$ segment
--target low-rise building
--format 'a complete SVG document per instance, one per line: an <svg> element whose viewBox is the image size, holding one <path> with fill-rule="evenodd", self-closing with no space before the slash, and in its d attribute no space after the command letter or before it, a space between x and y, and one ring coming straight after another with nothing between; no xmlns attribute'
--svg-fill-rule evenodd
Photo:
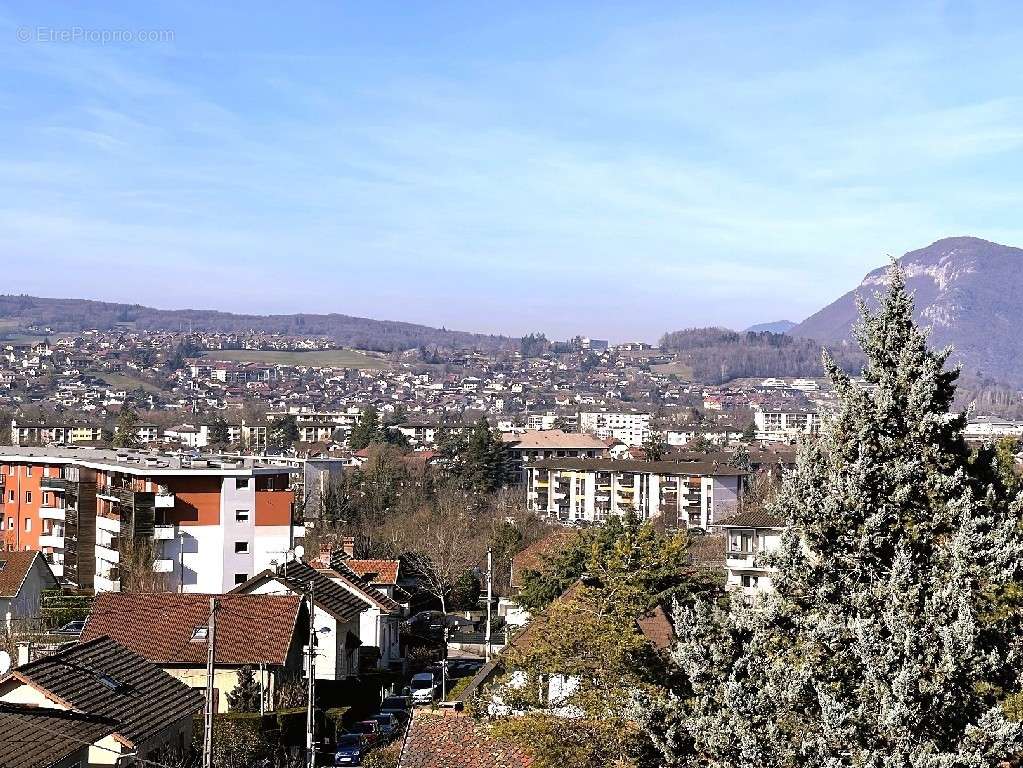
<svg viewBox="0 0 1023 768"><path fill-rule="evenodd" d="M11 634L13 620L32 618L39 616L42 595L45 590L57 588L59 583L39 551L0 551L0 627L6 627L8 634Z"/></svg>
<svg viewBox="0 0 1023 768"><path fill-rule="evenodd" d="M781 519L763 510L752 510L737 514L721 523L725 538L726 589L730 591L740 590L746 595L773 591L772 578L775 569L765 561L765 556L778 548L786 526Z"/></svg>

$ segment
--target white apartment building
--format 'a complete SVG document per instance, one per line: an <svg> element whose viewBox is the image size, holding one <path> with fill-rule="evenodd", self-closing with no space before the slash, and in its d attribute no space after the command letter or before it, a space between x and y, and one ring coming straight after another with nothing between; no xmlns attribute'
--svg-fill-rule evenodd
<svg viewBox="0 0 1023 768"><path fill-rule="evenodd" d="M821 419L819 412L812 406L783 402L771 404L755 405L754 418L758 441L793 442L801 436L819 432Z"/></svg>
<svg viewBox="0 0 1023 768"><path fill-rule="evenodd" d="M501 436L508 454L511 473L515 482L520 484L525 481L524 464L545 459L566 458L594 458L608 456L608 445L591 435L580 433L567 433L560 430L551 430L504 434Z"/></svg>
<svg viewBox="0 0 1023 768"><path fill-rule="evenodd" d="M618 440L630 446L642 446L650 437L650 413L624 412L580 411L579 416L579 430L604 439L613 439Z"/></svg>
<svg viewBox="0 0 1023 768"><path fill-rule="evenodd" d="M764 555L776 550L779 546L786 526L780 519L762 510L755 510L737 514L720 524L725 534L725 545L726 591L740 591L746 595L771 592L773 588L772 579L775 569L764 562Z"/></svg>
<svg viewBox="0 0 1023 768"><path fill-rule="evenodd" d="M977 416L970 419L964 430L964 438L968 440L981 441L989 441L996 440L1002 437L1023 437L1023 422L1006 420L990 416Z"/></svg>
<svg viewBox="0 0 1023 768"><path fill-rule="evenodd" d="M599 523L615 515L623 516L631 509L642 521L660 517L673 527L709 529L737 511L741 497L745 473L733 467L706 462L676 463L605 459L545 459L526 465L527 506L530 510L565 523L584 522Z"/></svg>

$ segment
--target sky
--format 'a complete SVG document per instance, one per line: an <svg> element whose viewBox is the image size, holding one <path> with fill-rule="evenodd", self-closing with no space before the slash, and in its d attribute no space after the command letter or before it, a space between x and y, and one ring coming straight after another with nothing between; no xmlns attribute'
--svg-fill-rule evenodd
<svg viewBox="0 0 1023 768"><path fill-rule="evenodd" d="M888 258L954 234L1023 246L1023 3L876 3L440 2L94 3L0 2L0 292L124 301L166 308L211 308L251 313L334 312L483 332L655 340L666 330L714 325L737 328L778 319L801 320L848 290Z"/></svg>

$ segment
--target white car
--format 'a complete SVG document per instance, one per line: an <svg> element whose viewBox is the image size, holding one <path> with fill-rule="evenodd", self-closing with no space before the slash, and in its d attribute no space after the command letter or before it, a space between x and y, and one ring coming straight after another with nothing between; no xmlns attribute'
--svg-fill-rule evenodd
<svg viewBox="0 0 1023 768"><path fill-rule="evenodd" d="M412 698L414 704L432 704L434 700L436 684L434 674L430 672L423 672L415 675L411 678L410 687Z"/></svg>

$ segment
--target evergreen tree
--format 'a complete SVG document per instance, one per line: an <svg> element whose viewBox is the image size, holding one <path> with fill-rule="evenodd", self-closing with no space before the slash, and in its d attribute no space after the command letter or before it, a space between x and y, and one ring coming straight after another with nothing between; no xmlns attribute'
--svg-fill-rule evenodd
<svg viewBox="0 0 1023 768"><path fill-rule="evenodd" d="M230 435L227 423L222 417L218 416L209 426L208 433L208 442L211 446L224 447L228 445L230 441Z"/></svg>
<svg viewBox="0 0 1023 768"><path fill-rule="evenodd" d="M755 422L750 422L745 428L742 433L741 438L745 443L752 443L756 441L757 431Z"/></svg>
<svg viewBox="0 0 1023 768"><path fill-rule="evenodd" d="M117 422L116 429L113 440L113 446L120 448L134 448L138 446L138 434L137 429L140 422L139 418L135 410L126 403L122 407Z"/></svg>
<svg viewBox="0 0 1023 768"><path fill-rule="evenodd" d="M676 610L679 643L673 655L693 688L666 704L647 708L668 765L755 768L810 766L929 767L997 765L1023 752L1021 725L1007 717L1003 701L1018 692L1021 644L1019 599L1023 554L1019 524L1021 501L1010 502L993 478L995 469L973 464L962 436L964 417L948 415L958 371L943 370L950 351L928 351L925 334L915 327L903 275L893 267L890 288L874 315L863 309L857 338L866 356L865 386L855 383L825 356L825 364L840 400L838 412L819 439L803 444L796 467L766 511L789 524L779 551L772 556L774 592L752 602L736 598L726 609L706 604Z"/></svg>
<svg viewBox="0 0 1023 768"><path fill-rule="evenodd" d="M283 415L272 420L268 432L268 444L274 450L286 451L291 449L298 440L300 436L296 418L292 415Z"/></svg>
<svg viewBox="0 0 1023 768"><path fill-rule="evenodd" d="M644 442L642 446L647 461L661 461L670 448L660 433L651 431L648 437Z"/></svg>
<svg viewBox="0 0 1023 768"><path fill-rule="evenodd" d="M226 694L227 701L232 711L241 712L260 712L260 699L262 692L262 686L256 679L252 667L246 665L239 670L237 683L234 689Z"/></svg>
<svg viewBox="0 0 1023 768"><path fill-rule="evenodd" d="M382 442L378 411L373 407L369 407L362 412L358 421L353 427L349 437L349 445L354 450L360 450L374 443Z"/></svg>

